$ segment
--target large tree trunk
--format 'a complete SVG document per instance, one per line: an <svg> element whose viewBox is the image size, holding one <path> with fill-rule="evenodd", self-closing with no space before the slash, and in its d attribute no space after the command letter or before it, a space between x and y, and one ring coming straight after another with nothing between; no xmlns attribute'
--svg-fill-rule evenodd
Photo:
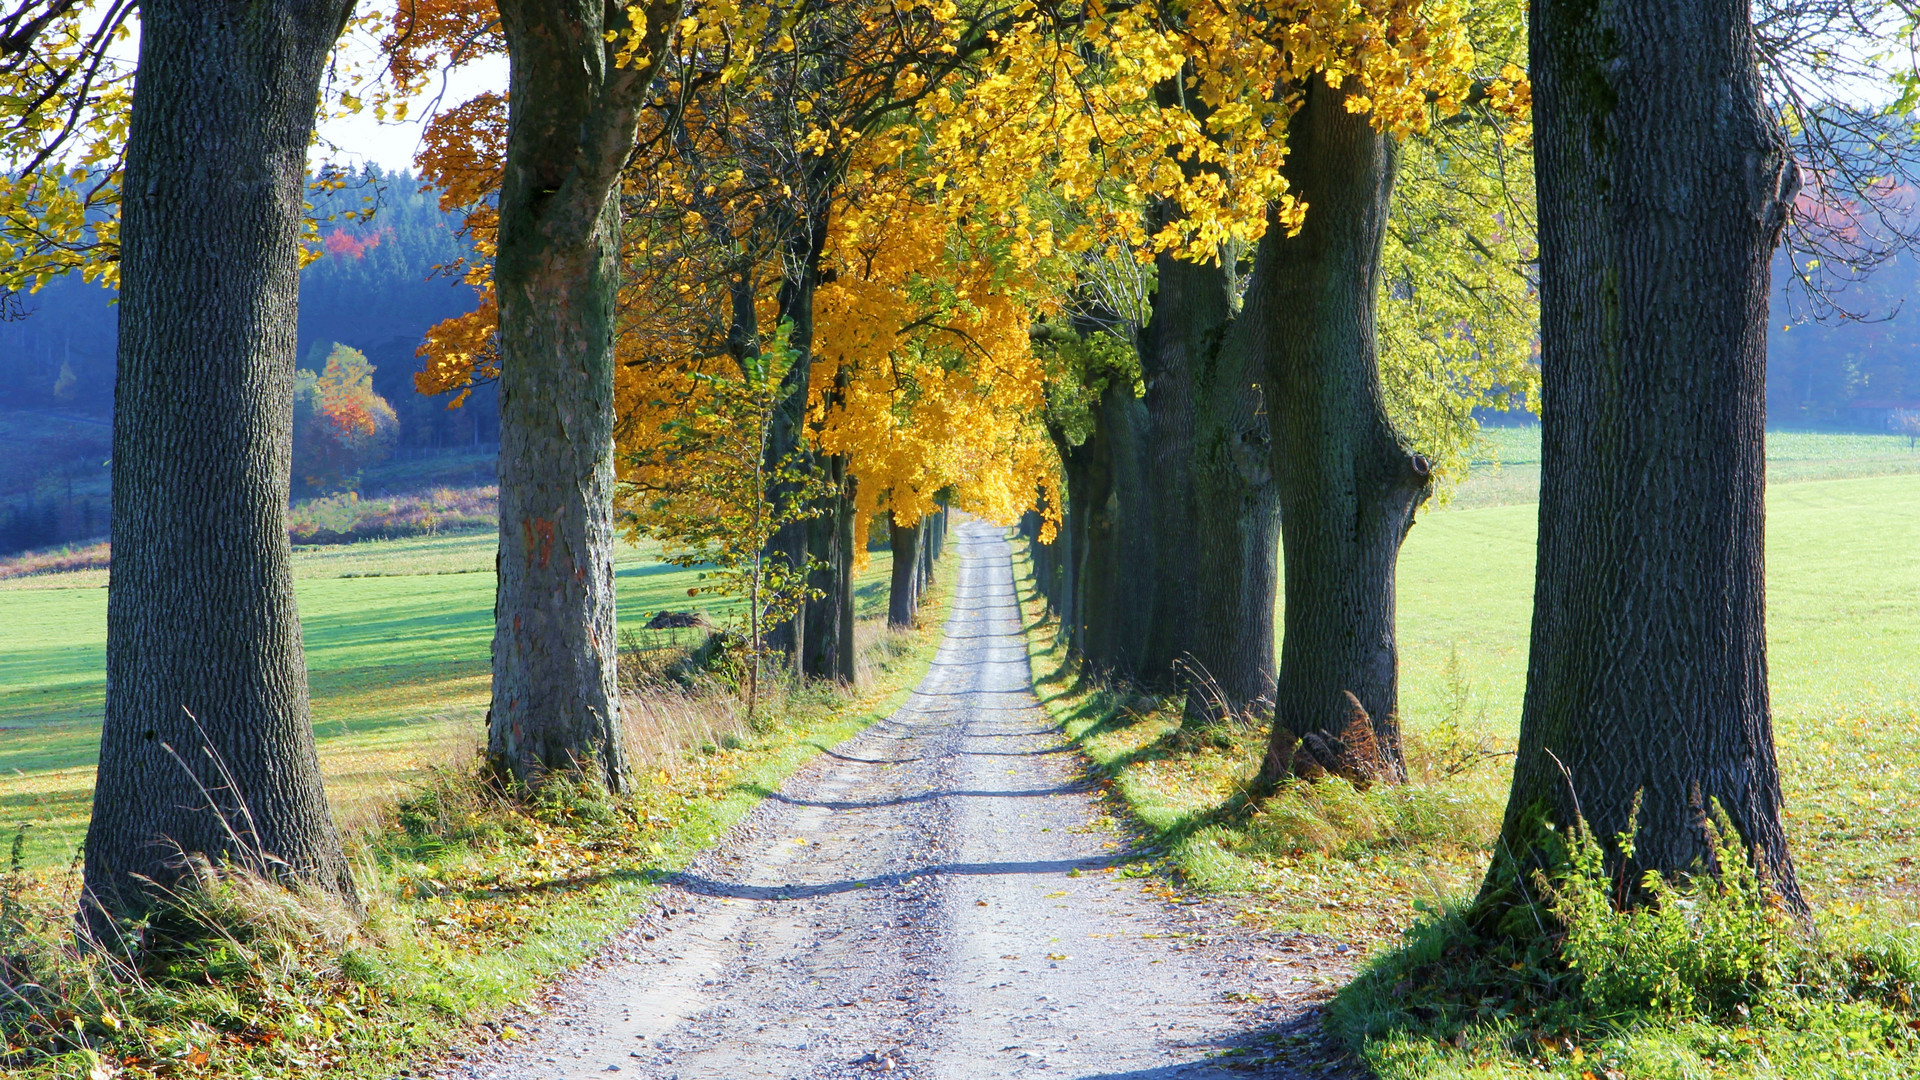
<svg viewBox="0 0 1920 1080"><path fill-rule="evenodd" d="M832 658L832 677L844 685L853 686L857 680L856 612L853 585L853 570L857 544L855 504L857 478L847 475L846 458L839 458L842 496L836 523L836 556L834 588L834 650Z"/></svg>
<svg viewBox="0 0 1920 1080"><path fill-rule="evenodd" d="M1091 544L1093 506L1096 498L1103 501L1110 485L1106 472L1106 459L1092 436L1080 445L1065 448L1062 455L1067 504L1061 531L1061 553L1065 564L1064 579L1065 599L1062 623L1069 650L1076 655L1084 655L1088 620L1085 609L1089 594L1087 552Z"/></svg>
<svg viewBox="0 0 1920 1080"><path fill-rule="evenodd" d="M1241 321L1248 346L1264 357L1266 399L1283 536L1285 604L1273 734L1255 789L1268 790L1288 773L1293 739L1311 732L1340 734L1354 718L1351 695L1370 719L1380 759L1389 773L1404 775L1398 732L1394 586L1398 550L1431 484L1426 461L1408 450L1387 419L1374 337L1380 260L1395 165L1394 141L1374 130L1367 115L1346 111L1345 94L1315 77L1290 125L1289 188L1310 205L1303 227L1292 239L1272 227L1261 244Z"/></svg>
<svg viewBox="0 0 1920 1080"><path fill-rule="evenodd" d="M1765 334L1770 258L1798 186L1797 172L1761 97L1746 3L1730 0L1678 5L1646 0L1601 5L1541 0L1531 27L1542 264L1543 457L1537 570L1528 685L1503 845L1517 858L1497 861L1482 900L1514 895L1515 875L1542 863L1540 821L1570 829L1579 814L1607 848L1619 880L1717 867L1706 822L1716 804L1731 820L1745 849L1789 904L1802 904L1780 820L1781 795L1770 722L1764 627L1763 548ZM1631 828L1634 856L1626 861L1613 840Z"/></svg>
<svg viewBox="0 0 1920 1080"><path fill-rule="evenodd" d="M1129 384L1114 378L1097 405L1093 434L1074 452L1083 467L1069 471L1070 486L1076 476L1086 489L1072 497L1084 507L1076 543L1081 564L1076 580L1080 593L1075 605L1082 623L1080 650L1093 670L1119 678L1134 679L1143 654L1151 615L1149 588L1142 584L1152 564L1146 525L1145 409Z"/></svg>
<svg viewBox="0 0 1920 1080"><path fill-rule="evenodd" d="M1078 649L1078 613L1075 603L1078 592L1075 538L1079 528L1079 507L1074 495L1076 466L1075 451L1060 430L1049 427L1049 433L1061 462L1063 490L1055 493L1060 499L1059 520L1054 541L1046 546L1048 570L1046 586L1050 611L1058 621L1060 634L1065 636L1069 649Z"/></svg>
<svg viewBox="0 0 1920 1080"><path fill-rule="evenodd" d="M914 601L916 613L932 583L933 550L938 544L940 535L944 530L936 530L935 521L944 522L944 510L936 515L923 516L915 528L915 555L913 575L914 583Z"/></svg>
<svg viewBox="0 0 1920 1080"><path fill-rule="evenodd" d="M1157 283L1151 318L1142 333L1139 352L1150 432L1149 461L1150 504L1144 526L1150 533L1153 574L1150 623L1138 674L1145 683L1171 682L1177 662L1184 662L1193 649L1198 583L1194 555L1197 542L1193 482L1194 366L1220 345L1221 333L1233 315L1232 283L1225 266L1191 263L1164 254L1157 259Z"/></svg>
<svg viewBox="0 0 1920 1080"><path fill-rule="evenodd" d="M805 632L799 637L800 672L806 676L851 684L855 679L853 638L852 567L854 536L852 479L848 476L846 459L837 455L816 458L831 488L819 501L817 514L806 522L810 556L814 566L808 578L814 593L806 599L798 622Z"/></svg>
<svg viewBox="0 0 1920 1080"><path fill-rule="evenodd" d="M198 854L352 895L352 886L321 785L284 518L289 492L299 246L307 157L322 66L352 6L345 0L251 4L149 0L142 4L139 64L126 152L111 522L114 550L107 624L108 687L92 816L85 843L85 924L102 941L114 941L116 918L136 916L188 871L182 854Z"/></svg>
<svg viewBox="0 0 1920 1080"><path fill-rule="evenodd" d="M1185 710L1188 721L1202 723L1250 711L1261 716L1271 711L1276 679L1274 618L1278 576L1280 523L1269 433L1260 383L1265 376L1258 353L1232 335L1226 345L1199 354L1194 365L1194 413L1191 472L1194 546L1185 560L1197 570L1192 604L1184 616L1193 622L1189 636L1192 667Z"/></svg>
<svg viewBox="0 0 1920 1080"><path fill-rule="evenodd" d="M1152 318L1143 335L1142 364L1148 380L1148 409L1151 414L1154 494L1151 516L1156 574L1152 626L1141 674L1146 681L1163 681L1171 665L1186 669L1188 720L1203 723L1249 707L1269 711L1275 676L1273 621L1278 559L1278 520L1261 384L1264 374L1259 355L1234 339L1232 276L1226 265L1193 263L1161 256Z"/></svg>
<svg viewBox="0 0 1920 1080"><path fill-rule="evenodd" d="M653 68L619 68L614 61L629 9L572 0L501 0L499 7L510 56L509 127L494 278L500 308L500 535L488 755L496 773L526 785L550 773L592 776L616 791L627 786L629 766L617 692L613 548L613 372L619 217L614 182L632 150L639 106ZM655 1L647 5L647 63L658 62L678 4Z"/></svg>
<svg viewBox="0 0 1920 1080"><path fill-rule="evenodd" d="M889 543L892 558L889 594L889 627L907 629L913 626L919 603L919 591L922 586L922 558L924 550L920 541L926 530L926 517L912 525L901 525L896 514L889 514Z"/></svg>

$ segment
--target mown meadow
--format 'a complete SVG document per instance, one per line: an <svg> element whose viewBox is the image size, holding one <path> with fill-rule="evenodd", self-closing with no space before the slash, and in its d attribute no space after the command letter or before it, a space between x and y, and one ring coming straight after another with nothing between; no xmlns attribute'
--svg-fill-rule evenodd
<svg viewBox="0 0 1920 1080"><path fill-rule="evenodd" d="M337 813L350 824L405 792L421 762L442 762L483 742L493 615L495 537L486 533L297 548L295 571L322 764ZM93 569L0 580L0 690L0 827L30 826L25 849L29 864L42 867L70 860L85 830L104 693L104 646L107 570ZM652 548L623 547L616 563L620 620L630 645L652 643L641 625L657 610L712 612L724 600L708 594L688 595L701 584L697 571L661 563ZM865 607L883 611L890 554L876 551L857 583Z"/></svg>
<svg viewBox="0 0 1920 1080"><path fill-rule="evenodd" d="M1148 851L1193 887L1227 894L1246 922L1350 943L1356 957L1379 957L1404 943L1403 933L1471 898L1486 870L1504 806L1525 683L1537 506L1531 500L1538 476L1537 428L1489 432L1477 470L1447 505L1423 512L1403 547L1398 578L1402 705L1412 783L1359 792L1343 781L1292 784L1253 811L1238 802L1258 762L1265 731L1251 727L1198 735L1180 730L1179 702L1090 684L1063 656L1031 591L1025 594L1040 693L1141 828ZM1894 437L1781 433L1771 437L1767 559L1772 703L1792 850L1823 942L1899 941L1920 926L1920 456ZM1901 1075L1910 1058L1819 1056L1858 1032L1844 1026L1767 1048L1763 1038L1715 1052L1727 1034L1713 1025L1644 1028L1625 1012L1612 1020L1626 1043L1572 1039L1557 1057L1553 1038L1490 1022L1484 1033L1452 1044L1380 1037L1366 1043L1369 1062L1389 1077L1496 1076L1515 1068L1584 1077ZM1390 980L1370 993L1398 1000L1428 988L1411 979ZM1384 1007L1369 999L1349 1009L1366 1019ZM1896 1052L1875 1035L1871 1054Z"/></svg>

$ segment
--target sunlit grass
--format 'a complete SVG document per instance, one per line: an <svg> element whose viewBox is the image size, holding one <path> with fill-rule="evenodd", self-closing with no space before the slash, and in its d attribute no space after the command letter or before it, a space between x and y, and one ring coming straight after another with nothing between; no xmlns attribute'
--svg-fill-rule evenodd
<svg viewBox="0 0 1920 1080"><path fill-rule="evenodd" d="M1920 473L1920 449L1903 436L1879 433L1774 430L1767 433L1768 479L1775 483ZM1453 507L1466 508L1534 502L1538 499L1541 453L1539 426L1483 428L1475 449L1469 477L1457 490L1445 494Z"/></svg>
<svg viewBox="0 0 1920 1080"><path fill-rule="evenodd" d="M342 809L385 797L408 782L427 748L480 741L487 702L496 539L487 534L367 542L296 549L295 573L322 766L334 804ZM89 570L0 581L0 675L0 827L31 822L28 862L40 867L70 860L85 829L104 698L105 570ZM659 563L654 549L623 546L616 561L619 619L630 628L661 609L717 611L727 602L711 595L687 596L699 583L696 571ZM882 603L891 555L877 551L856 582L868 604Z"/></svg>
<svg viewBox="0 0 1920 1080"><path fill-rule="evenodd" d="M1301 789L1254 819L1218 820L1254 772L1265 732L1235 731L1228 746L1178 747L1168 740L1179 725L1173 703L1082 688L1045 628L1032 641L1042 691L1139 820L1195 884L1249 895L1249 911L1279 927L1318 932L1373 947L1390 941L1415 918L1414 902L1455 900L1477 887L1505 799L1510 757L1487 758L1451 776L1446 772L1480 745L1507 752L1516 740L1526 672L1537 506L1513 504L1424 514L1403 547L1398 584L1403 721L1416 782L1399 795L1377 788L1357 801ZM1791 843L1808 896L1826 912L1884 925L1920 922L1920 475L1774 484L1768 492L1769 641L1773 707Z"/></svg>

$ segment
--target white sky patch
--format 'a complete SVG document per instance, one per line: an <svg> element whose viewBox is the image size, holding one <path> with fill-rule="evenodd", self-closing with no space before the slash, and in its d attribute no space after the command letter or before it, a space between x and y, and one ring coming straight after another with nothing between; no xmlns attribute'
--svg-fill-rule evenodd
<svg viewBox="0 0 1920 1080"><path fill-rule="evenodd" d="M508 59L503 55L486 55L472 59L455 70L436 75L424 92L407 100L407 120L396 122L377 120L370 107L358 113L339 114L330 101L317 127L318 140L309 155L309 166L377 164L383 171L419 173L415 158L422 148L423 127L435 112L452 108L487 90L505 92L508 80ZM362 97L373 97L371 82L383 71L384 59L377 37L355 27L337 45L330 72L341 86L354 87ZM106 51L114 63L129 70L136 66L140 42L140 19L137 11L126 20L127 35L110 43ZM105 15L104 8L96 2L82 12L82 24L91 31Z"/></svg>
<svg viewBox="0 0 1920 1080"><path fill-rule="evenodd" d="M312 164L357 165L372 163L387 171L419 171L414 159L423 147L423 127L433 114L458 105L485 91L504 92L508 81L508 60L503 54L478 57L454 70L436 76L423 93L407 100L407 119L399 122L377 120L370 107L358 113L324 117L318 125L319 140L310 157ZM377 75L383 63L377 42L351 33L339 44L335 64L351 82Z"/></svg>

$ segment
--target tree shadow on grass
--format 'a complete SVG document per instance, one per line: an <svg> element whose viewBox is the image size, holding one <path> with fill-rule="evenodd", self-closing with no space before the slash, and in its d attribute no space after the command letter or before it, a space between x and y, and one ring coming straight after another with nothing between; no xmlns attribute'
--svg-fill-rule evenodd
<svg viewBox="0 0 1920 1080"><path fill-rule="evenodd" d="M446 894L470 901L496 900L515 897L558 894L595 888L609 884L656 884L673 877L671 872L659 867L645 867L595 871L591 873L495 887L451 890Z"/></svg>

